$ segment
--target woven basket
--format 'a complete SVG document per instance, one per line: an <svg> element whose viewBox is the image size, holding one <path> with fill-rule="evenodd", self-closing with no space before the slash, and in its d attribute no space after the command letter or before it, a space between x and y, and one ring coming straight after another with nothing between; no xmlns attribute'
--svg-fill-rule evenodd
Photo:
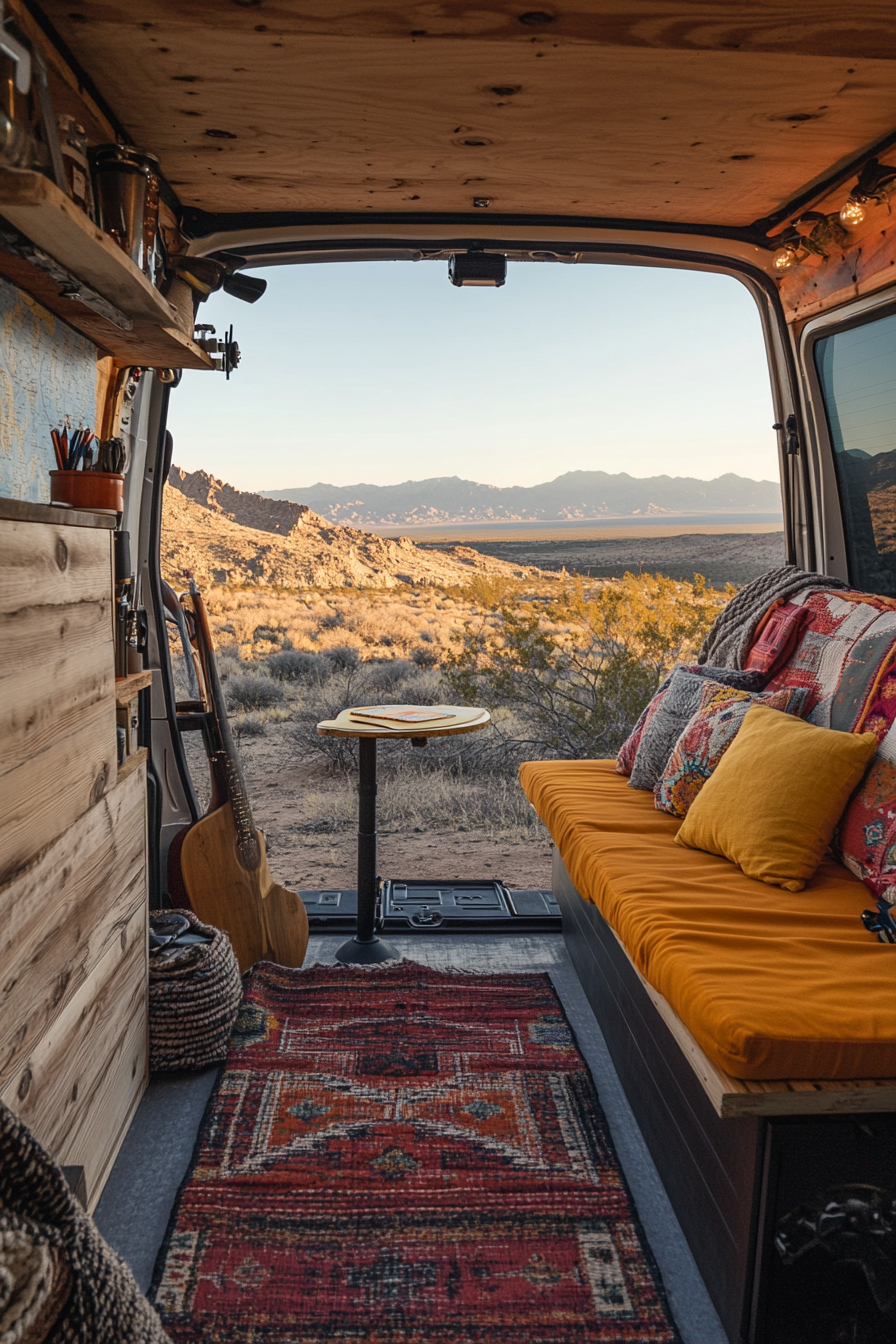
<svg viewBox="0 0 896 1344"><path fill-rule="evenodd" d="M149 982L149 1061L151 1071L197 1070L224 1059L233 1026L242 998L242 982L233 949L226 934L203 923L190 911L179 909L175 911L158 911L153 914L178 914L187 918L195 931L213 936L211 943L187 946L176 957L161 959L150 957Z"/></svg>
<svg viewBox="0 0 896 1344"><path fill-rule="evenodd" d="M20 1120L0 1102L0 1339L15 1341L47 1340L55 1344L171 1344L156 1313L139 1288L129 1268L101 1237L94 1223L77 1202L62 1173Z"/></svg>

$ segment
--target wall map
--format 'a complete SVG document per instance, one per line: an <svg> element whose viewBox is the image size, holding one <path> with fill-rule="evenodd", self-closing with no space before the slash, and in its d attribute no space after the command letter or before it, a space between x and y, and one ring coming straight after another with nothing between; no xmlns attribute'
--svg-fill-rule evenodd
<svg viewBox="0 0 896 1344"><path fill-rule="evenodd" d="M96 399L96 346L4 279L0 277L0 496L38 502L49 502L49 470L56 466L49 434L50 427L60 426L66 414L72 426L95 425Z"/></svg>

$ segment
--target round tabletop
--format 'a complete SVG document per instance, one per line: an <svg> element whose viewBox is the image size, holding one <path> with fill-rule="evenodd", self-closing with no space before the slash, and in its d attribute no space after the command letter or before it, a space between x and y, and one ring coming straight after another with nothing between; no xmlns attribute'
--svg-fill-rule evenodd
<svg viewBox="0 0 896 1344"><path fill-rule="evenodd" d="M348 737L414 739L454 735L478 731L487 726L491 720L489 712L483 709L463 706L394 706L364 706L343 710L335 719L322 721L316 727L320 735ZM410 714L427 716L409 721Z"/></svg>

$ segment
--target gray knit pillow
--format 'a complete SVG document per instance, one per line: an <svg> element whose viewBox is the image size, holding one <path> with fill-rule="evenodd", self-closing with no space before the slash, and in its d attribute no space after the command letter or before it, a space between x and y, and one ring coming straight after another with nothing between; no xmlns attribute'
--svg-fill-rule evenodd
<svg viewBox="0 0 896 1344"><path fill-rule="evenodd" d="M683 668L673 670L668 688L645 723L631 772L629 787L651 791L662 776L673 748L688 722L699 709L708 687L718 689L725 685L754 692L761 689L766 679L762 673L706 666L699 673Z"/></svg>

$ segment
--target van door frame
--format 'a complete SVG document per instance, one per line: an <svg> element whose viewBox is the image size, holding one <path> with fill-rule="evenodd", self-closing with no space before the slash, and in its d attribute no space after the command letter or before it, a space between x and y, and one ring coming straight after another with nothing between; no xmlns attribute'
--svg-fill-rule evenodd
<svg viewBox="0 0 896 1344"><path fill-rule="evenodd" d="M778 457L784 527L786 562L814 569L816 540L810 483L814 476L807 460L810 441L805 426L800 383L791 339L774 281L759 268L725 253L630 242L585 240L578 246L547 232L543 238L527 240L529 248L550 251L587 253L592 260L578 264L633 265L726 274L744 284L756 303L766 349L773 414L781 425L793 414L796 418L801 452L796 456L787 453L787 434L778 432ZM160 543L162 496L167 479L167 414L171 387L162 385L148 370L135 409L151 428L141 481L140 526L135 555L144 577L144 597L150 629L147 663L160 674L153 681L150 757L158 784L158 805L150 819L150 844L159 865L159 889L152 894L162 900L167 892L165 869L169 844L178 830L198 818L199 808L176 718L174 684L161 596ZM385 253L415 248L406 238L390 239L377 234L372 246L358 239L357 250ZM343 248L328 246L327 238L305 239L295 242L295 252L333 253L336 262ZM484 229L481 241L488 250L514 252L526 249L519 239L490 238ZM465 231L464 239L440 239L439 253L468 248L471 240ZM422 250L434 251L432 238L416 245ZM249 253L246 269L252 270L251 245L239 249Z"/></svg>
<svg viewBox="0 0 896 1344"><path fill-rule="evenodd" d="M803 390L806 423L812 449L810 459L812 468L811 487L821 554L825 570L851 583L842 506L836 472L834 451L823 390L815 363L815 346L825 337L864 325L875 317L883 317L896 313L896 288L890 286L808 319L798 334L798 362Z"/></svg>

